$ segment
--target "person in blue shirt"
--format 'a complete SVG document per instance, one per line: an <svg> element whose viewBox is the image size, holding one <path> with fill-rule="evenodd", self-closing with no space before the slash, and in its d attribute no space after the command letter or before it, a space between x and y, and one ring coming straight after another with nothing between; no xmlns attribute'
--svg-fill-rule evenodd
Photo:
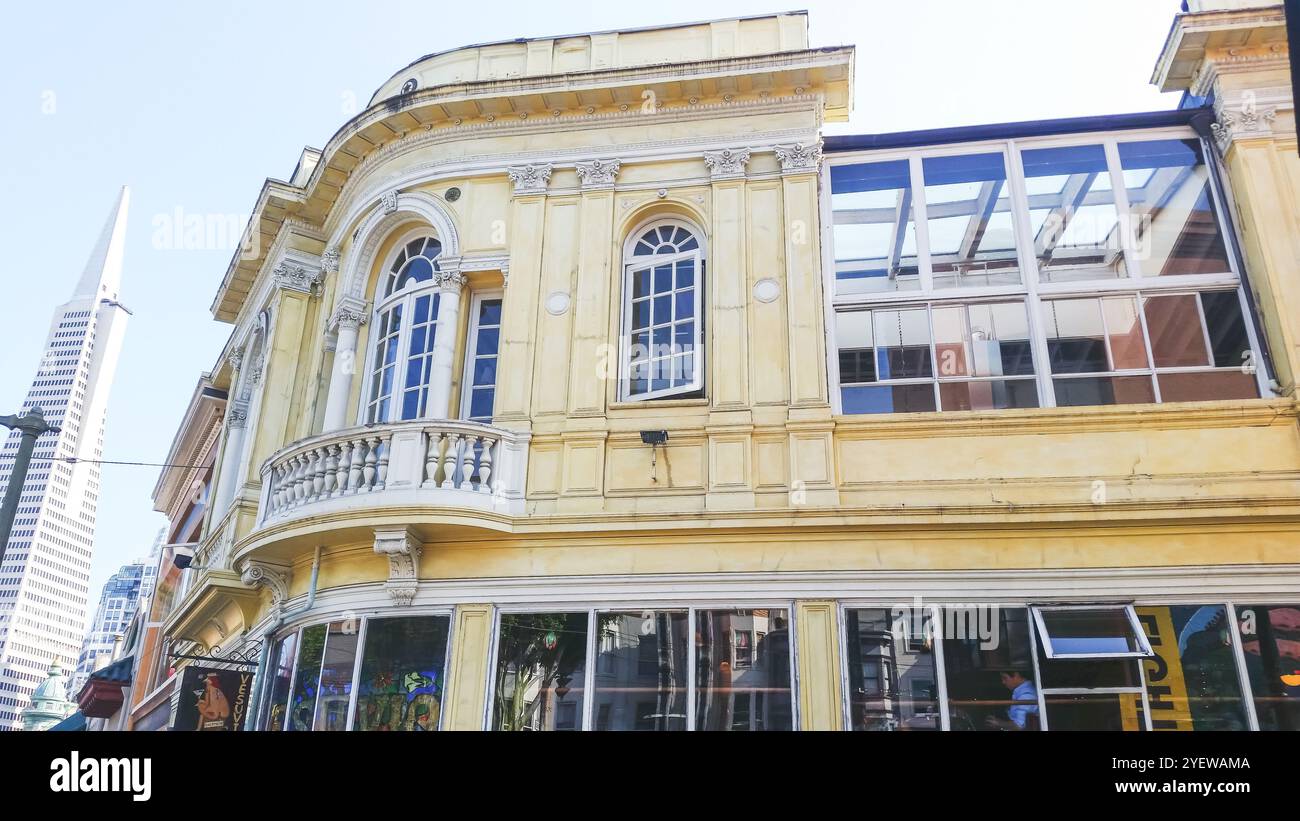
<svg viewBox="0 0 1300 821"><path fill-rule="evenodd" d="M1021 670L1011 670L1000 673L1001 684L1011 691L1012 704L1007 708L1007 719L989 716L985 723L991 728L1007 730L1026 730L1030 715L1037 717L1039 709L1038 704L1038 695L1034 682L1026 677Z"/></svg>

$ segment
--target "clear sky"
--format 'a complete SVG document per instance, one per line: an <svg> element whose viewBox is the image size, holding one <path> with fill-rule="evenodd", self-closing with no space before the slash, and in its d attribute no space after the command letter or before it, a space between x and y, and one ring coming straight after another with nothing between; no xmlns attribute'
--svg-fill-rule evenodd
<svg viewBox="0 0 1300 821"><path fill-rule="evenodd" d="M121 300L133 311L110 404L105 459L161 462L198 377L213 364L231 328L213 321L209 309L234 247L169 248L158 226L178 212L220 222L248 215L265 177L288 178L304 145L321 147L391 74L424 54L479 42L653 25L808 8L812 46L857 45L854 122L830 127L827 133L863 133L1174 108L1178 97L1158 94L1147 81L1180 2L1173 0L870 0L757 4L752 0L661 0L652 4L501 0L476 4L393 0L286 2L96 2L10 4L0 36L0 192L0 282L0 414L16 411L34 374L53 307L68 299L120 185L133 188ZM151 508L157 468L105 466L90 601L116 567L146 552L164 519Z"/></svg>

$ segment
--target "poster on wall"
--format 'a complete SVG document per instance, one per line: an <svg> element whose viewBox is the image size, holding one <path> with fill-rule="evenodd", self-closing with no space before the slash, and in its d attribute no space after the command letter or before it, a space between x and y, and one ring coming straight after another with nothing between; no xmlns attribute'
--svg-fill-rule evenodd
<svg viewBox="0 0 1300 821"><path fill-rule="evenodd" d="M253 675L252 671L215 669L190 666L183 671L173 730L190 731L242 731L250 700Z"/></svg>

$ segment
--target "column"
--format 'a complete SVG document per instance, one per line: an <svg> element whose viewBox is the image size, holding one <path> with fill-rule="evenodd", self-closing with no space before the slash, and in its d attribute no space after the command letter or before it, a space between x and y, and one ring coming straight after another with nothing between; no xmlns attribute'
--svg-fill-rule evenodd
<svg viewBox="0 0 1300 821"><path fill-rule="evenodd" d="M451 389L456 343L458 335L461 298L465 283L465 275L458 270L441 270L437 273L439 300L437 323L431 366L429 395L426 416L436 419L449 419L457 416L450 407ZM458 265L459 260L451 262L440 260L440 265Z"/></svg>
<svg viewBox="0 0 1300 821"><path fill-rule="evenodd" d="M615 158L576 164L582 187L579 222L579 244L576 283L572 300L573 344L569 368L568 416L599 416L604 414L607 380L604 376L617 377L617 355L609 351L609 327L610 291L617 279L610 240L614 230L614 189L621 162Z"/></svg>
<svg viewBox="0 0 1300 821"><path fill-rule="evenodd" d="M346 296L331 318L330 325L336 331L337 339L326 404L323 427L325 432L337 430L348 426L349 418L348 412L354 375L357 370L356 354L360 327L368 322L369 310L367 304Z"/></svg>
<svg viewBox="0 0 1300 821"><path fill-rule="evenodd" d="M824 320L819 252L818 174L821 157L820 143L774 146L782 168L782 179L787 269L786 288L788 313L790 400L792 407L816 407L828 404L824 339Z"/></svg>
<svg viewBox="0 0 1300 821"><path fill-rule="evenodd" d="M457 606L455 611L450 665L447 674L448 689L443 707L445 711L441 725L442 730L481 730L483 725L487 694L489 648L493 639L491 631L495 611L490 604L466 604Z"/></svg>
<svg viewBox="0 0 1300 821"><path fill-rule="evenodd" d="M527 426L531 419L532 403L532 383L536 320L540 297L541 265L546 212L545 200L553 165L546 163L508 168L507 172L515 187L508 237L510 274L505 295L498 363L498 381L496 396L496 420L518 428Z"/></svg>
<svg viewBox="0 0 1300 821"><path fill-rule="evenodd" d="M237 401L229 403L225 419L226 435L215 497L215 504L210 521L213 526L223 517L228 510L238 484L238 473L240 461L242 455L247 414L247 403ZM236 370L235 378L239 377Z"/></svg>

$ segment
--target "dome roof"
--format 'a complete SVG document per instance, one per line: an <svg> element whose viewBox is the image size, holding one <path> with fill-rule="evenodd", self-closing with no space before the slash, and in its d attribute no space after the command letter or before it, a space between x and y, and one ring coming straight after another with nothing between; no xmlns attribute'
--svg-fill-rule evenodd
<svg viewBox="0 0 1300 821"><path fill-rule="evenodd" d="M31 702L35 706L42 701L67 702L68 698L67 690L68 684L68 677L59 663L56 661L51 664L48 674L48 678L35 689L31 696Z"/></svg>

